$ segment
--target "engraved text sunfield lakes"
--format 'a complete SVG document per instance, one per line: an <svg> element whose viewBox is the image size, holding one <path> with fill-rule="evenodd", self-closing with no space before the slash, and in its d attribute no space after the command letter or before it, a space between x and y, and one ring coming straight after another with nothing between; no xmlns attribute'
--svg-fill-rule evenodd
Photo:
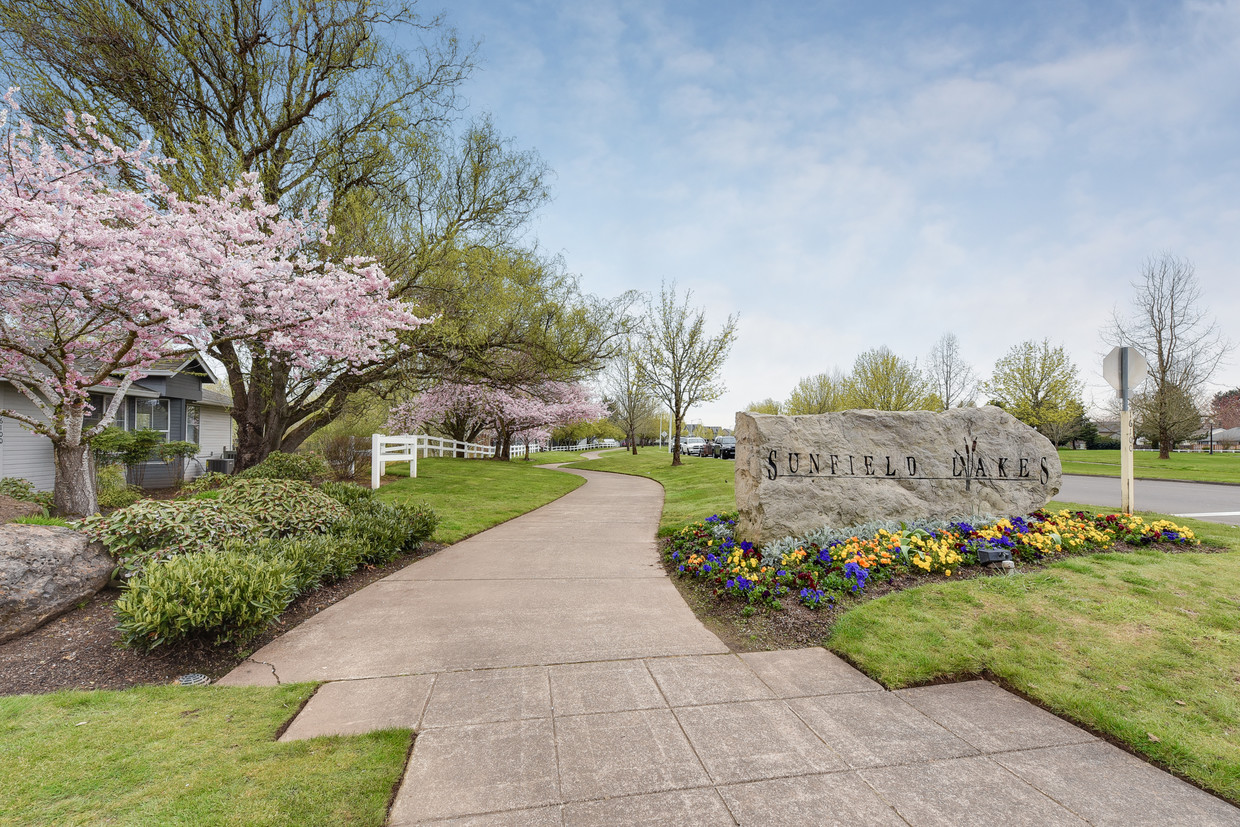
<svg viewBox="0 0 1240 827"><path fill-rule="evenodd" d="M788 478L868 478L892 480L962 480L967 486L974 480L993 482L1010 482L1047 485L1051 476L1049 456L982 456L973 445L961 451L953 451L950 457L921 458L908 454L886 455L861 455L834 453L827 451L794 451L766 446L761 451L765 476L770 481Z"/></svg>

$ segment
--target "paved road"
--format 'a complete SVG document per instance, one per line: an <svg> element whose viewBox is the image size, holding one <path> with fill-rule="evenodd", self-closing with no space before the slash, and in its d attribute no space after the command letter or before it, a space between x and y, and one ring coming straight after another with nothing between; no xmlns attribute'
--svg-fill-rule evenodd
<svg viewBox="0 0 1240 827"><path fill-rule="evenodd" d="M1136 479L1134 485L1134 504L1137 510L1147 510L1216 522L1240 525L1240 486L1187 482ZM1114 508L1120 507L1119 478L1073 475L1065 474L1057 500Z"/></svg>
<svg viewBox="0 0 1240 827"><path fill-rule="evenodd" d="M407 726L418 733L388 827L420 824L531 827L863 825L1239 825L1240 811L984 680L890 692L823 648L733 654L695 618L659 565L655 539L663 497L659 484L636 477L578 471L589 482L554 503L449 547L341 601L268 645L220 683L259 684L306 680L326 681L281 737L285 740Z"/></svg>

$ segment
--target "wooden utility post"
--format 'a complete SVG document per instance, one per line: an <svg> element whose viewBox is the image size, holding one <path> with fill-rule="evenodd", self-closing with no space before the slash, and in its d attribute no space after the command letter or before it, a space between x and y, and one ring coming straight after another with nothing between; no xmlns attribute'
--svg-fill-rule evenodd
<svg viewBox="0 0 1240 827"><path fill-rule="evenodd" d="M1133 435L1130 401L1132 389L1142 383L1147 376L1148 365L1142 354L1130 347L1116 347L1105 358L1103 364L1103 375L1116 390L1121 400L1120 422L1121 510L1127 514L1132 514L1134 506L1134 478Z"/></svg>

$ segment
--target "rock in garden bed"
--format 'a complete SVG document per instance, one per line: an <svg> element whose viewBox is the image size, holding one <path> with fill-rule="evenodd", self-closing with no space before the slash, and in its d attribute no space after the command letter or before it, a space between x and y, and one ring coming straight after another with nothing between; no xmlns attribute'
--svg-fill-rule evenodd
<svg viewBox="0 0 1240 827"><path fill-rule="evenodd" d="M106 585L115 564L99 543L91 543L82 533L56 526L8 524L0 527L0 642L25 634L91 597Z"/></svg>
<svg viewBox="0 0 1240 827"><path fill-rule="evenodd" d="M6 524L23 517L43 515L44 511L43 507L35 503L16 499L8 495L0 494L0 524Z"/></svg>

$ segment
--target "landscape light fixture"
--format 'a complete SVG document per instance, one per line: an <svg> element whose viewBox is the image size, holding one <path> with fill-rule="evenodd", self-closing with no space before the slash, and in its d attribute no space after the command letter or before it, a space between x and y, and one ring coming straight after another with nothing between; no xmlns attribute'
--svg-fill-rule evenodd
<svg viewBox="0 0 1240 827"><path fill-rule="evenodd" d="M977 555L979 564L989 564L1009 562L1012 561L1012 554L1009 549L997 548L978 549Z"/></svg>

